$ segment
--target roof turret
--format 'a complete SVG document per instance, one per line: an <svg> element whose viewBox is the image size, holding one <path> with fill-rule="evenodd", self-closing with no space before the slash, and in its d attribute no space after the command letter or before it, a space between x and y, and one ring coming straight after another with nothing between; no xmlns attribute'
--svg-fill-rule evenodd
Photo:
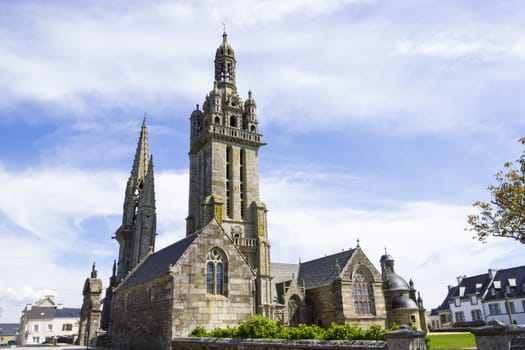
<svg viewBox="0 0 525 350"><path fill-rule="evenodd" d="M218 83L220 87L224 86L228 86L231 88L236 89L235 74L235 69L236 61L234 51L230 44L229 44L227 40L227 35L225 31L223 34L223 41L216 51L215 60L215 79Z"/></svg>

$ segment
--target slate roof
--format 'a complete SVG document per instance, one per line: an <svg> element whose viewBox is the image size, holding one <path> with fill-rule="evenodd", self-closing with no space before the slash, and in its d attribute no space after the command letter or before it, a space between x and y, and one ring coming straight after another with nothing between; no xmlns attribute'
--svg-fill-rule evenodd
<svg viewBox="0 0 525 350"><path fill-rule="evenodd" d="M0 323L0 336L12 336L16 335L17 331L19 328L19 324L17 323Z"/></svg>
<svg viewBox="0 0 525 350"><path fill-rule="evenodd" d="M271 263L272 280L276 283L291 280L293 274L297 278L299 270L299 264L282 263Z"/></svg>
<svg viewBox="0 0 525 350"><path fill-rule="evenodd" d="M497 271L493 281L488 287L490 289L494 286L495 296L490 291L485 295L485 300L501 299L505 298L505 295L510 298L520 298L525 297L525 266L521 266L512 268L499 270ZM499 287L498 289L497 283L499 281ZM511 286L511 282L511 278L513 282Z"/></svg>
<svg viewBox="0 0 525 350"><path fill-rule="evenodd" d="M197 234L192 234L155 253L150 255L133 271L131 273L117 289L124 289L145 282L154 278L159 277L168 272L169 265L174 265L193 242L197 238Z"/></svg>
<svg viewBox="0 0 525 350"><path fill-rule="evenodd" d="M451 297L466 297L478 293L478 295L482 295L488 286L488 284L490 281L490 277L488 273L484 273L486 274L482 274L469 277L464 277L459 284L455 290ZM481 285L481 287L476 287L477 285Z"/></svg>
<svg viewBox="0 0 525 350"><path fill-rule="evenodd" d="M55 307L43 306L45 307L36 306L32 306L31 309L26 311L26 316L28 320L31 319L35 320L38 319L68 318L80 318L81 308L63 308L59 309Z"/></svg>
<svg viewBox="0 0 525 350"><path fill-rule="evenodd" d="M297 280L300 285L302 285L304 280L305 289L309 289L331 284L339 275L336 270L336 262L339 267L339 271L342 271L349 261L356 249L351 249L342 252L320 258L306 262L300 264L298 277Z"/></svg>

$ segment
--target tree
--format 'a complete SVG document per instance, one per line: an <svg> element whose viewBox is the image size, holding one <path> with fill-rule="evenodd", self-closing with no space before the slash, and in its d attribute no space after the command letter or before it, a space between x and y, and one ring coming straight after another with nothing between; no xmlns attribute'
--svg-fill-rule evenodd
<svg viewBox="0 0 525 350"><path fill-rule="evenodd" d="M491 236L511 238L525 244L525 150L516 163L509 162L505 163L503 171L498 172L495 176L497 184L489 186L487 189L491 192L491 199L489 203L480 201L474 203L473 206L479 210L478 214L469 215L467 220L469 225L466 230L476 233L473 238L486 243L486 239ZM525 137L518 141L525 146Z"/></svg>

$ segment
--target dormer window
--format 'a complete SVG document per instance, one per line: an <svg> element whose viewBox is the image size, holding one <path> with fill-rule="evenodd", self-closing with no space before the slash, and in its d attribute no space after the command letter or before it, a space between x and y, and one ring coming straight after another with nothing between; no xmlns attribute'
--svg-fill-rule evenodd
<svg viewBox="0 0 525 350"><path fill-rule="evenodd" d="M501 281L494 281L494 288L499 289L501 289Z"/></svg>
<svg viewBox="0 0 525 350"><path fill-rule="evenodd" d="M514 278L509 278L508 281L508 285L511 287L516 287L516 279Z"/></svg>

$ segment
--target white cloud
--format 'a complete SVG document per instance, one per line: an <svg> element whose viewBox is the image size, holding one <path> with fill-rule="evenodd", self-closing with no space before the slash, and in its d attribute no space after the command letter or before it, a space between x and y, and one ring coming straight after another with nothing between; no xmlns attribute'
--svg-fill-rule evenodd
<svg viewBox="0 0 525 350"><path fill-rule="evenodd" d="M482 273L496 262L516 266L521 263L517 258L509 259L508 250L517 244L511 241L492 241L484 246L471 238L471 234L465 231L467 214L471 213L471 207L434 202L403 202L397 201L379 202L379 199L369 198L369 201L378 201L375 208L366 208L370 204L360 205L355 202L350 205L341 201L342 193L349 187L341 181L331 188L321 185L317 182L290 177L266 178L262 180L262 196L269 209L269 233L272 246L272 260L282 262L305 261L355 247L358 238L362 248L379 270L380 257L386 248L396 261L396 272L406 279L412 278L429 308L437 306L446 295L447 285L454 282L456 275L463 274L469 275ZM351 197L355 194L348 191L345 196ZM483 261L479 261L480 256L484 257Z"/></svg>
<svg viewBox="0 0 525 350"><path fill-rule="evenodd" d="M3 6L14 15L23 11L32 24L17 32L16 25L0 28L0 54L7 59L0 61L0 72L4 78L0 107L15 108L19 103L36 102L55 108L64 118L91 118L109 113L114 106L128 110L172 109L182 105L188 112L195 103L201 103L207 89L211 88L213 53L220 40L221 22L227 21L232 44L237 48L240 92L245 96L248 88L253 89L265 121L285 125L293 118L297 130L332 129L356 122L390 131L423 133L444 133L484 126L498 125L499 117L483 117L477 102L492 85L511 81L521 86L517 58L522 57L521 22L508 20L501 26L502 19L479 10L475 16L454 3L440 4L439 13L447 14L446 21L438 20L431 15L433 3L423 6L415 1L395 6L372 1L232 1L227 7L216 1L182 2L135 3L123 10L117 5L89 6L81 11L75 6L49 9L33 4ZM524 89L516 88L502 92L510 97ZM491 105L509 105L505 100L494 99ZM414 14L413 21L407 21L406 13ZM513 109L520 110L519 102ZM424 56L419 62L415 56Z"/></svg>

